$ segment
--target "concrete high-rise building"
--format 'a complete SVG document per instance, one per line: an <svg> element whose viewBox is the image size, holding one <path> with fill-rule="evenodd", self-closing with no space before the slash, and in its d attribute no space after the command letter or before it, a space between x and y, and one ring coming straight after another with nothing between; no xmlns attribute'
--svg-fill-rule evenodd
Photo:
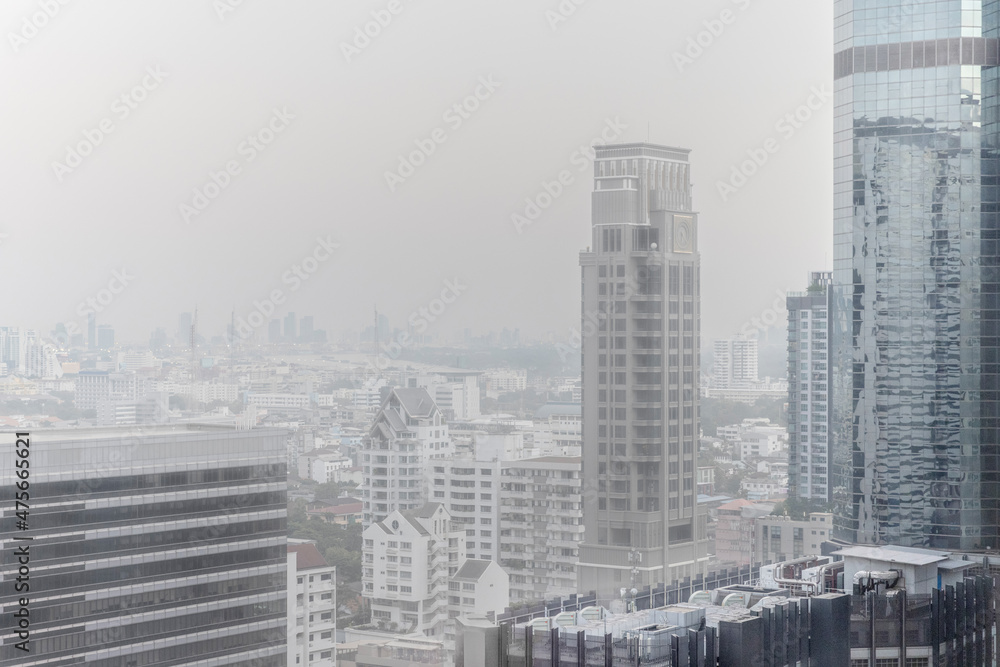
<svg viewBox="0 0 1000 667"><path fill-rule="evenodd" d="M430 499L441 503L448 509L453 526L457 529L464 529L466 553L467 558L485 560L498 560L500 556L500 515L499 511L500 495L501 461L496 457L485 457L480 449L472 456L460 457L432 462Z"/></svg>
<svg viewBox="0 0 1000 667"><path fill-rule="evenodd" d="M441 412L425 389L413 388L395 388L379 410L362 445L361 460L363 475L361 494L364 505L364 523L366 527L383 520L394 510L404 511L416 509L426 503L433 461L451 459L454 453L454 447L448 435L448 426Z"/></svg>
<svg viewBox="0 0 1000 667"><path fill-rule="evenodd" d="M815 271L811 276L810 285L807 292L787 294L786 301L788 316L788 378L789 384L788 403L789 497L828 503L832 501L830 435L830 372L831 356L829 342L832 273Z"/></svg>
<svg viewBox="0 0 1000 667"><path fill-rule="evenodd" d="M502 466L499 537L500 563L510 576L510 594L512 603L565 597L577 592L579 551L583 538L583 484L580 457L551 456L504 462Z"/></svg>
<svg viewBox="0 0 1000 667"><path fill-rule="evenodd" d="M755 338L738 337L715 340L713 346L714 359L713 364L713 378L712 386L716 389L730 389L751 387L754 383L759 382L758 365L758 342Z"/></svg>
<svg viewBox="0 0 1000 667"><path fill-rule="evenodd" d="M88 346L90 350L98 349L98 342L96 318L95 313L91 312L88 315Z"/></svg>
<svg viewBox="0 0 1000 667"><path fill-rule="evenodd" d="M268 321L268 342L272 344L276 344L281 342L281 333L282 321L279 319L275 318Z"/></svg>
<svg viewBox="0 0 1000 667"><path fill-rule="evenodd" d="M284 323L284 338L286 342L296 342L298 336L297 329L297 320L295 312L290 312L285 316Z"/></svg>
<svg viewBox="0 0 1000 667"><path fill-rule="evenodd" d="M0 547L6 556L0 565L0 603L4 610L3 633L6 637L0 664L5 667L72 663L102 665L206 664L286 666L286 503L285 432L277 429L237 430L216 425L189 425L33 431L28 445L30 501L26 519L13 514L13 502L0 520ZM2 435L9 446L0 449L0 484L13 491L16 481L14 432ZM27 606L30 620L29 653L13 649L14 610ZM25 578L30 588L17 592L13 584L22 566L31 571ZM22 546L28 553L26 566L12 555Z"/></svg>
<svg viewBox="0 0 1000 667"><path fill-rule="evenodd" d="M697 216L692 209L688 150L641 143L595 147L595 189L592 200L593 246L580 255L583 284L582 364L583 368L583 476L590 484L584 494L585 539L580 551L579 578L581 591L597 590L599 596L618 595L619 588L668 582L703 571L707 563L706 517L697 509L694 479L698 438L700 319L699 256L697 250Z"/></svg>
<svg viewBox="0 0 1000 667"><path fill-rule="evenodd" d="M833 323L834 361L833 395L834 537L850 542L964 550L1000 547L1000 485L997 478L1000 431L1000 193L1000 116L997 105L1000 94L1000 3L995 0L928 0L921 2L835 0L835 150Z"/></svg>

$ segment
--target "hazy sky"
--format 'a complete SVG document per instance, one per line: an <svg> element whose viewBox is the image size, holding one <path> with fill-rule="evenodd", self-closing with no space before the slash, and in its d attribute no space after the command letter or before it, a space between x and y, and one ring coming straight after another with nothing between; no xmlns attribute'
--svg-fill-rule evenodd
<svg viewBox="0 0 1000 667"><path fill-rule="evenodd" d="M315 314L318 326L335 331L368 325L375 302L397 327L456 280L458 296L427 330L520 328L523 333L567 335L580 318L579 252L590 244L590 171L579 171L576 150L591 143L617 117L623 142L646 140L690 149L702 262L703 338L728 335L771 306L779 289L804 289L807 272L830 267L832 204L832 100L811 91L832 92L832 5L798 0L563 0L564 21L557 0L382 0L338 2L242 0L102 1L6 0L0 5L0 91L0 195L0 325L50 327L55 321L85 322L83 301L104 298L97 321L115 324L121 339L145 340L156 325L176 330L178 312L199 307L205 334L221 333L233 307L244 318L276 289L284 300L275 313ZM521 234L510 219L566 169L574 182ZM780 149L724 202L716 184L770 138ZM386 177L419 142L436 148L392 193ZM303 282L292 268L310 256L328 257L317 238L340 244L326 261L306 262ZM777 125L809 100L817 108L804 123ZM367 44L355 36L374 16L386 23ZM700 33L705 47L687 63L676 59ZM198 200L193 191L212 183L210 172L226 187L208 188L214 199ZM479 92L461 112L448 109Z"/></svg>

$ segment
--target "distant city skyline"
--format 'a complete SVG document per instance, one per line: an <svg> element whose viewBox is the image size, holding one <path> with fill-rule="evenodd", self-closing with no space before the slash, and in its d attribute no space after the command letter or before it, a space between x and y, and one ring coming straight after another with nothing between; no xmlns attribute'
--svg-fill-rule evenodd
<svg viewBox="0 0 1000 667"><path fill-rule="evenodd" d="M0 73L0 85L14 99L34 101L0 108L5 158L0 173L9 194L0 228L0 281L25 288L0 293L0 313L45 332L59 322L85 321L77 306L108 288L117 271L129 274L128 285L97 313L124 341L145 340L157 326L173 331L176 314L198 307L203 331L224 331L233 309L244 318L277 288L288 298L278 311L312 312L318 327L332 332L367 324L374 304L396 322L405 321L456 279L469 287L428 330L519 328L528 339L549 332L566 339L578 324L577 251L590 241L577 222L589 214L587 150L593 143L640 141L689 146L701 216L716 222L700 239L706 252L703 333L707 339L734 335L771 305L776 291L795 288L806 273L831 264L832 103L813 92L830 80L832 17L827 3L720 1L736 18L718 37L706 32L720 9L693 3L589 3L553 27L544 6L521 0L463 10L415 4L349 63L338 46L371 17L367 8L304 0L302 19L291 21L285 6L243 4L221 20L209 6L188 0L147 15L123 4L121 13L69 6L15 52ZM438 127L448 138L392 193L384 182ZM61 181L52 169L106 117L113 131ZM500 86L457 126L442 117L491 79ZM177 207L197 202L192 190L213 194L212 175L231 182L188 224ZM14 33L39 6L27 0L5 4L0 17ZM263 150L239 150L271 129L276 111L295 116ZM322 236L340 247L311 274L308 261ZM520 234L511 217L531 213L527 200L546 205ZM262 49L258 37L281 26L281 39ZM779 77L746 77L745 71L769 71L779 61ZM71 66L91 73L85 82L63 76ZM691 57L688 46L699 39L710 44ZM241 174L226 176L227 161L238 161ZM719 184L741 184L723 200ZM181 44L171 37L179 29L192 36ZM523 43L512 52L509 37L517 32ZM740 123L726 121L732 108L739 107ZM106 52L82 48L95 42L108 45Z"/></svg>

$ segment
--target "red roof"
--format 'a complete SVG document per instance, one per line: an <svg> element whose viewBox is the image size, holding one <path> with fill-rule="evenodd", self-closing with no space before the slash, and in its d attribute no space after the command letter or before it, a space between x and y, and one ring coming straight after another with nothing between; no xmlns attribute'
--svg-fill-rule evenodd
<svg viewBox="0 0 1000 667"><path fill-rule="evenodd" d="M322 568L329 567L327 563L314 544L308 543L303 544L289 544L287 548L288 552L296 554L296 566L298 571L309 569Z"/></svg>

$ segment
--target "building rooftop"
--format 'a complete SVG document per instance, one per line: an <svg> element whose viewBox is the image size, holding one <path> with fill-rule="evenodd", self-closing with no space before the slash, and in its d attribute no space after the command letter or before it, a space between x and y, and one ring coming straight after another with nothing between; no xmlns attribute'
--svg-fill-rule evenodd
<svg viewBox="0 0 1000 667"><path fill-rule="evenodd" d="M417 417L425 417L431 415L436 407L432 398L424 388L397 388L392 391L398 398L402 406L408 414Z"/></svg>
<svg viewBox="0 0 1000 667"><path fill-rule="evenodd" d="M582 406L578 403L549 403L540 407L534 414L534 418L539 419L547 419L552 416L557 415L567 415L582 416Z"/></svg>
<svg viewBox="0 0 1000 667"><path fill-rule="evenodd" d="M436 502L425 503L422 507L403 513L408 514L418 518L431 518L439 508L443 506L442 503Z"/></svg>
<svg viewBox="0 0 1000 667"><path fill-rule="evenodd" d="M330 567L318 550L315 544L309 543L303 544L289 544L287 548L288 552L296 554L296 568L301 571L301 570Z"/></svg>
<svg viewBox="0 0 1000 667"><path fill-rule="evenodd" d="M104 426L84 426L67 430L63 429L39 430L32 434L39 444L65 441L110 440L120 438L168 436L224 434L232 432L259 435L287 434L287 429L271 427L257 428L250 430L240 430L232 423L183 422L182 423L156 425L150 424L108 427ZM0 433L14 433L9 429L0 429Z"/></svg>
<svg viewBox="0 0 1000 667"><path fill-rule="evenodd" d="M306 510L308 514L327 514L336 516L360 513L363 511L363 503L357 502L324 507L310 510Z"/></svg>
<svg viewBox="0 0 1000 667"><path fill-rule="evenodd" d="M851 557L912 565L925 565L942 561L949 560L950 553L918 548L895 546L852 546L832 553L836 556Z"/></svg>
<svg viewBox="0 0 1000 667"><path fill-rule="evenodd" d="M452 578L463 579L478 581L486 571L493 561L474 559L467 559Z"/></svg>

